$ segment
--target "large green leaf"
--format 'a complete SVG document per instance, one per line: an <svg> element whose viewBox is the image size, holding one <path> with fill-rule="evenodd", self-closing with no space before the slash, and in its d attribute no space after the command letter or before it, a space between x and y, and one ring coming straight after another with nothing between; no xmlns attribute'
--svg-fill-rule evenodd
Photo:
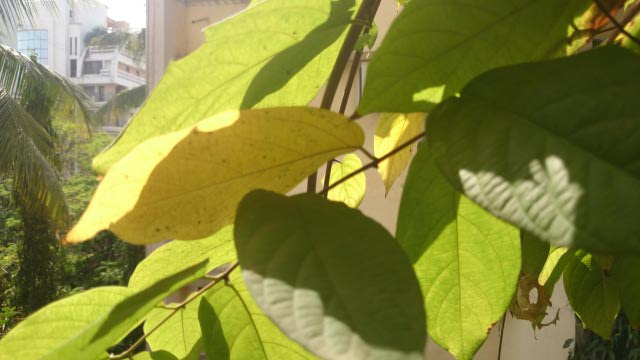
<svg viewBox="0 0 640 360"><path fill-rule="evenodd" d="M471 359L486 338L489 331L505 312L515 291L521 267L519 231L489 214L454 190L440 174L426 145L421 145L412 163L404 190L398 221L397 238L412 261L424 295L429 336L459 359Z"/></svg>
<svg viewBox="0 0 640 360"><path fill-rule="evenodd" d="M360 0L329 1L325 0L271 0L256 2L243 12L206 30L206 44L186 58L170 65L165 76L140 111L113 146L94 160L94 169L104 174L110 166L144 140L190 126L217 113L228 110L285 106L306 106L316 95L329 75L352 17Z"/></svg>
<svg viewBox="0 0 640 360"><path fill-rule="evenodd" d="M182 360L198 360L203 349L202 336L198 316L198 302L194 301L181 308L177 309L177 313L173 314L174 310L169 308L159 307L152 310L147 317L144 326L144 332L148 333L153 329L159 325L158 329L150 334L146 339L150 349L156 352L167 352ZM177 304L169 304L168 307L177 306Z"/></svg>
<svg viewBox="0 0 640 360"><path fill-rule="evenodd" d="M557 246L576 247L603 254L621 253L640 254L640 222L636 220L640 210L640 109L637 105L637 88L640 81L640 57L622 48L606 47L568 58L538 63L518 65L494 70L474 79L462 92L461 97L445 102L432 113L427 124L427 135L430 146L438 150L437 163L450 182L469 197L494 214Z"/></svg>
<svg viewBox="0 0 640 360"><path fill-rule="evenodd" d="M99 318L105 318L116 305L135 294L134 290L121 287L99 287L52 303L20 323L0 341L0 358L8 360L21 360L40 359L66 343L79 334L83 333ZM101 350L103 354L107 347Z"/></svg>
<svg viewBox="0 0 640 360"><path fill-rule="evenodd" d="M459 92L468 81L486 71L500 66L543 59L563 54L572 19L585 10L589 4L590 0L466 0L460 1L416 0L411 2L395 21L369 66L367 81L359 113L382 112L427 112L443 99Z"/></svg>
<svg viewBox="0 0 640 360"><path fill-rule="evenodd" d="M382 226L343 204L329 201L315 195L306 194L290 198L264 191L254 191L245 197L239 207L235 225L235 240L244 279L256 302L286 334L322 358L377 359L422 359L426 340L426 327L420 289L411 265L399 245Z"/></svg>
<svg viewBox="0 0 640 360"><path fill-rule="evenodd" d="M280 329L260 310L253 300L238 272L231 273L229 284L219 284L206 294L200 301L199 316L204 342L205 351L209 359L226 360L244 359L265 360L299 360L316 358L299 345L284 335Z"/></svg>
<svg viewBox="0 0 640 360"><path fill-rule="evenodd" d="M640 257L617 257L611 269L611 275L614 280L619 292L620 299L622 307L631 325L637 328L640 328Z"/></svg>
<svg viewBox="0 0 640 360"><path fill-rule="evenodd" d="M521 236L522 252L522 271L528 274L539 275L547 261L550 251L550 245L539 240L526 232L522 232Z"/></svg>
<svg viewBox="0 0 640 360"><path fill-rule="evenodd" d="M216 232L232 222L239 202L249 192L256 189L265 189L286 194L323 164L337 156L360 148L365 140L361 126L343 115L325 110L306 107L292 107L233 111L221 113L200 122L195 126L147 140L112 167L98 187L86 211L65 238L66 242L73 243L91 240L101 230L110 229L125 241L136 244L147 244L170 239L197 240Z"/></svg>
<svg viewBox="0 0 640 360"><path fill-rule="evenodd" d="M0 358L23 360L35 359L44 360L75 359L95 359L103 356L107 350L125 336L158 304L167 296L183 286L192 282L203 275L206 267L206 260L165 278L139 291L123 288L99 288L50 304L21 323L0 341Z"/></svg>
<svg viewBox="0 0 640 360"><path fill-rule="evenodd" d="M233 241L233 230L232 226L227 226L218 232L204 239L191 241L172 241L155 250L141 262L137 266L130 278L128 285L131 288L142 289L178 271L208 259L207 272L220 266L233 261L237 258Z"/></svg>
<svg viewBox="0 0 640 360"><path fill-rule="evenodd" d="M609 338L616 317L620 309L620 302L617 289L611 277L603 271L597 262L593 260L591 255L581 250L571 256L563 274L564 287L571 306L584 323L585 327L590 329L605 339Z"/></svg>

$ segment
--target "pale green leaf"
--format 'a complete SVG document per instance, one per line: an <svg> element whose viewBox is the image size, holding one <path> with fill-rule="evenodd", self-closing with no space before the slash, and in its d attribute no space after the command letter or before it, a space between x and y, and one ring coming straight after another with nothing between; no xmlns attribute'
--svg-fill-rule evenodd
<svg viewBox="0 0 640 360"><path fill-rule="evenodd" d="M180 307L174 315L172 309L159 307L152 310L147 317L144 326L144 332L148 333L157 326L160 325L157 330L151 333L146 339L149 348L155 352L163 351L171 354L182 360L196 360L200 359L200 354L203 350L202 337L198 315L198 302L194 301L181 308ZM169 304L168 306L175 306L178 304Z"/></svg>
<svg viewBox="0 0 640 360"><path fill-rule="evenodd" d="M411 259L424 295L429 336L459 359L471 359L486 339L490 330L506 311L515 292L521 267L520 240L518 230L487 213L453 189L440 174L426 145L422 145L412 163L404 190L398 221L397 239Z"/></svg>
<svg viewBox="0 0 640 360"><path fill-rule="evenodd" d="M323 0L271 0L255 2L246 10L205 30L206 42L201 48L185 58L170 65L164 77L145 104L113 146L94 160L94 168L100 173L104 173L117 161L122 158L137 145L150 138L182 129L223 111L240 109L307 105L316 95L328 77L336 59L347 29L360 0L327 1Z"/></svg>
<svg viewBox="0 0 640 360"><path fill-rule="evenodd" d="M639 329L640 325L640 257L617 257L611 269L611 276L614 280L619 292L622 307L631 325Z"/></svg>
<svg viewBox="0 0 640 360"><path fill-rule="evenodd" d="M363 132L359 125L342 115L319 109L297 107L234 111L219 114L190 128L151 139L142 144L115 165L101 182L87 210L78 223L66 237L66 242L79 242L89 240L100 230L110 229L125 241L136 244L147 244L169 239L195 240L205 237L232 223L237 206L243 196L252 190L260 188L282 193L286 193L326 162L339 155L354 151L363 145Z"/></svg>
<svg viewBox="0 0 640 360"><path fill-rule="evenodd" d="M192 282L203 275L206 267L206 261L185 269L161 280L139 291L123 288L99 288L58 301L44 308L22 322L0 341L0 358L5 359L29 360L92 359L102 358L108 348L114 345L140 323L149 312L166 297L178 289Z"/></svg>
<svg viewBox="0 0 640 360"><path fill-rule="evenodd" d="M374 155L379 158L386 155L411 139L419 135L423 130L426 115L422 113L400 114L387 113L381 115L375 129L374 146ZM414 146L409 146L378 165L378 171L385 185L386 193L388 193L392 185L408 166L414 151Z"/></svg>
<svg viewBox="0 0 640 360"><path fill-rule="evenodd" d="M449 181L473 200L496 215L556 246L579 248L602 254L640 254L640 223L637 219L640 209L640 109L637 105L637 88L640 81L640 57L619 47L604 47L564 59L507 67L491 71L473 80L462 92L461 97L444 102L430 116L426 131L430 146L438 150L437 163Z"/></svg>
<svg viewBox="0 0 640 360"><path fill-rule="evenodd" d="M214 287L200 302L199 315L206 353L209 359L226 360L244 359L263 360L293 360L316 359L298 344L284 335L280 329L258 308L248 291L238 271L231 274L229 284L220 284Z"/></svg>
<svg viewBox="0 0 640 360"><path fill-rule="evenodd" d="M629 36L621 33L617 38L621 45L622 46L635 52L640 54L640 45L632 40ZM637 17L626 26L626 30L637 39L640 37L640 17Z"/></svg>
<svg viewBox="0 0 640 360"><path fill-rule="evenodd" d="M538 279L539 284L544 286L549 294L552 294L556 283L558 282L568 262L574 255L575 251L567 248L561 248L551 247L546 261L542 269L539 274Z"/></svg>
<svg viewBox="0 0 640 360"><path fill-rule="evenodd" d="M134 294L134 290L121 287L99 287L55 302L47 306L20 323L0 341L0 359L11 360L21 360L40 359L66 343L92 326L96 319L105 318L115 306ZM105 347L102 352L106 351Z"/></svg>
<svg viewBox="0 0 640 360"><path fill-rule="evenodd" d="M363 171L357 175L349 179L335 187L328 192L328 199L333 201L342 202L348 206L356 209L361 203L364 198L366 190L366 176ZM341 163L333 163L329 184L331 185L354 172L362 168L362 162L356 154L346 154Z"/></svg>
<svg viewBox="0 0 640 360"><path fill-rule="evenodd" d="M328 201L318 196L307 194L290 198L264 191L254 191L245 197L239 207L235 225L235 240L244 280L256 302L286 334L320 357L334 359L422 359L426 340L426 328L422 299L419 286L408 259L398 244L384 228L358 211L339 203Z"/></svg>
<svg viewBox="0 0 640 360"><path fill-rule="evenodd" d="M583 322L585 326L604 338L609 340L615 319L620 309L620 302L617 289L611 277L604 272L596 262L592 260L592 256L583 251L579 251L570 257L563 275L564 287L570 303L573 309Z"/></svg>
<svg viewBox="0 0 640 360"><path fill-rule="evenodd" d="M476 76L488 70L506 65L539 60L563 54L572 19L590 6L590 0L498 0L468 1L417 0L410 2L394 22L383 42L371 61L359 113L384 112L428 112L444 99L459 92L466 83Z"/></svg>
<svg viewBox="0 0 640 360"><path fill-rule="evenodd" d="M206 238L200 240L186 241L172 241L155 250L141 262L137 266L129 280L128 286L131 288L141 289L147 287L157 281L175 272L198 263L206 259L209 260L206 271L210 271L222 265L235 261L237 258L233 241L233 230L232 226L228 226Z"/></svg>

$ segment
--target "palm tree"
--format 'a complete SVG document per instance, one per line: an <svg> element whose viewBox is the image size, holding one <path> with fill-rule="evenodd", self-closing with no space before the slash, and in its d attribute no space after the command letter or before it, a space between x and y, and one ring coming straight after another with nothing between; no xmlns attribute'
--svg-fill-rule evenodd
<svg viewBox="0 0 640 360"><path fill-rule="evenodd" d="M66 118L87 123L90 118L88 109L90 102L82 90L68 80L33 59L5 46L0 46L0 178L11 179L13 195L23 223L24 238L19 247L20 269L17 280L18 300L27 311L32 311L53 300L56 293L55 271L56 245L56 232L68 226L69 213L55 167L55 133L53 125L55 118ZM50 11L56 11L55 0L0 0L0 15L5 29L12 31L18 25L32 20L38 8L36 3Z"/></svg>

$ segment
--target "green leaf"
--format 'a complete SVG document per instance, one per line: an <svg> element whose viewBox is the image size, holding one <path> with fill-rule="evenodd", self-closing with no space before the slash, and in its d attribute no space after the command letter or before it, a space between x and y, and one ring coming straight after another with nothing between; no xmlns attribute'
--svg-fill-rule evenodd
<svg viewBox="0 0 640 360"><path fill-rule="evenodd" d="M433 161L433 157L425 145L421 145L412 163L405 186L398 221L397 239L411 259L424 295L429 336L459 359L470 359L484 342L490 330L506 311L515 292L521 267L519 230L495 218L455 191L440 174Z"/></svg>
<svg viewBox="0 0 640 360"><path fill-rule="evenodd" d="M206 353L209 359L227 360L240 359L266 360L270 359L279 360L290 360L312 359L316 358L299 345L284 335L281 331L258 307L253 300L238 272L233 272L230 277L230 284L218 284L201 299L199 307L199 315Z"/></svg>
<svg viewBox="0 0 640 360"><path fill-rule="evenodd" d="M366 174L362 172L340 184L328 192L328 199L333 201L342 202L348 206L356 209L361 203L364 198L366 190ZM341 163L333 163L330 179L330 185L331 185L354 172L362 168L362 163L359 157L355 154L346 154Z"/></svg>
<svg viewBox="0 0 640 360"><path fill-rule="evenodd" d="M521 236L522 258L522 271L528 274L537 275L542 271L550 253L550 248L549 244L543 242L526 232L522 232Z"/></svg>
<svg viewBox="0 0 640 360"><path fill-rule="evenodd" d="M208 272L222 265L235 261L237 258L233 241L233 230L232 226L227 226L218 232L204 239L191 241L172 241L155 250L141 262L137 266L130 278L128 285L131 288L142 289L178 271L194 265L206 259L209 260L206 270Z"/></svg>
<svg viewBox="0 0 640 360"><path fill-rule="evenodd" d="M488 70L506 65L539 60L563 54L572 19L588 8L589 0L503 0L463 1L415 0L408 4L394 22L370 64L363 97L358 112L362 114L374 112L428 112L444 99L459 92L466 83L476 76Z"/></svg>
<svg viewBox="0 0 640 360"><path fill-rule="evenodd" d="M13 359L20 360L40 359L51 353L55 353L55 350L71 340L79 334L85 333L87 329L92 327L96 319L105 318L115 306L135 294L134 290L121 287L99 287L55 302L47 306L20 323L0 341L0 358L9 360ZM105 346L99 353L103 353L107 350Z"/></svg>
<svg viewBox="0 0 640 360"><path fill-rule="evenodd" d="M573 309L583 322L585 326L604 338L609 340L615 319L620 309L620 302L616 287L612 278L601 269L597 262L593 261L591 255L582 251L577 251L569 260L563 275L564 286L569 301Z"/></svg>
<svg viewBox="0 0 640 360"><path fill-rule="evenodd" d="M426 115L422 113L401 114L388 113L381 115L375 129L374 146L374 153L376 157L380 158L386 155L408 141L417 136L423 131ZM389 192L393 184L409 165L414 151L414 146L409 146L378 165L378 171L385 185L386 195Z"/></svg>
<svg viewBox="0 0 640 360"><path fill-rule="evenodd" d="M122 158L137 145L150 138L189 127L215 114L229 110L286 106L305 106L314 98L329 76L359 0L332 1L320 0L272 0L254 2L248 9L225 21L220 22L206 30L206 42L201 48L185 58L170 65L164 77L145 104L113 146L96 158L93 165L96 171L103 174L117 161Z"/></svg>
<svg viewBox="0 0 640 360"><path fill-rule="evenodd" d="M491 71L473 80L463 91L460 98L452 99L444 103L430 115L426 130L430 146L438 150L437 163L449 181L459 190L493 214L514 224L541 239L559 247L573 247L604 254L640 254L640 223L637 219L640 207L640 107L636 106L636 92L640 77L640 57L619 47L605 47L560 60L512 66Z"/></svg>
<svg viewBox="0 0 640 360"><path fill-rule="evenodd" d="M142 321L151 309L176 290L202 276L206 266L206 261L185 269L155 283L148 287L137 292L126 288L113 287L99 288L52 303L22 322L0 341L0 358L5 358L4 354L10 358L24 360L95 359L101 357L107 349L114 345Z"/></svg>
<svg viewBox="0 0 640 360"><path fill-rule="evenodd" d="M574 256L575 250L571 250L567 248L560 248L552 247L545 263L538 277L538 282L545 287L545 288L550 296L553 292L555 285L562 275L568 262Z"/></svg>
<svg viewBox="0 0 640 360"><path fill-rule="evenodd" d="M328 201L318 196L306 194L290 198L264 191L254 191L245 197L239 207L235 225L235 240L244 279L256 302L286 334L320 357L327 358L371 359L422 359L426 340L426 329L420 289L410 264L399 245L381 225L342 204Z"/></svg>
<svg viewBox="0 0 640 360"><path fill-rule="evenodd" d="M90 240L101 230L110 229L125 241L136 244L147 244L169 239L193 240L205 237L232 223L238 203L250 191L260 188L283 193L288 192L322 165L337 156L360 148L364 140L363 132L359 125L342 115L325 110L303 107L234 111L222 113L201 122L193 127L151 139L142 144L115 165L101 182L89 206L76 226L66 235L65 242L73 243Z"/></svg>
<svg viewBox="0 0 640 360"><path fill-rule="evenodd" d="M640 328L640 266L640 257L617 257L611 269L611 276L614 280L619 292L622 307L631 325L637 328Z"/></svg>
<svg viewBox="0 0 640 360"><path fill-rule="evenodd" d="M148 334L151 330L160 325L158 329L147 337L147 343L150 349L155 352L164 351L169 353L182 360L195 360L200 359L200 354L203 348L202 337L198 315L198 302L192 302L180 309L163 323L164 319L175 311L165 308L155 308L147 316L144 326L144 332ZM175 306L178 304L170 304L167 306Z"/></svg>
<svg viewBox="0 0 640 360"><path fill-rule="evenodd" d="M156 352L143 352L136 354L133 358L133 360L181 360L177 358L177 357L170 353L165 351L160 351Z"/></svg>

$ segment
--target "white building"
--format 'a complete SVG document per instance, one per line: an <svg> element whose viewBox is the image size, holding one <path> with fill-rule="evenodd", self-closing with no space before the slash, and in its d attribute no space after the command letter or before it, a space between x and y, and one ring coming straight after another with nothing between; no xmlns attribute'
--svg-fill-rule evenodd
<svg viewBox="0 0 640 360"><path fill-rule="evenodd" d="M126 27L123 23L107 19L107 6L95 0L88 0L76 2L75 6L71 6L67 0L56 0L59 11L55 15L40 5L37 15L32 24L24 24L7 40L8 44L24 54L36 56L39 62L68 77L83 87L98 106L102 105L121 91L145 84L146 73L143 59L137 59L121 47L115 46L101 47L91 46L87 42L87 37L95 28L103 28L107 29L109 25L118 24L118 28Z"/></svg>

